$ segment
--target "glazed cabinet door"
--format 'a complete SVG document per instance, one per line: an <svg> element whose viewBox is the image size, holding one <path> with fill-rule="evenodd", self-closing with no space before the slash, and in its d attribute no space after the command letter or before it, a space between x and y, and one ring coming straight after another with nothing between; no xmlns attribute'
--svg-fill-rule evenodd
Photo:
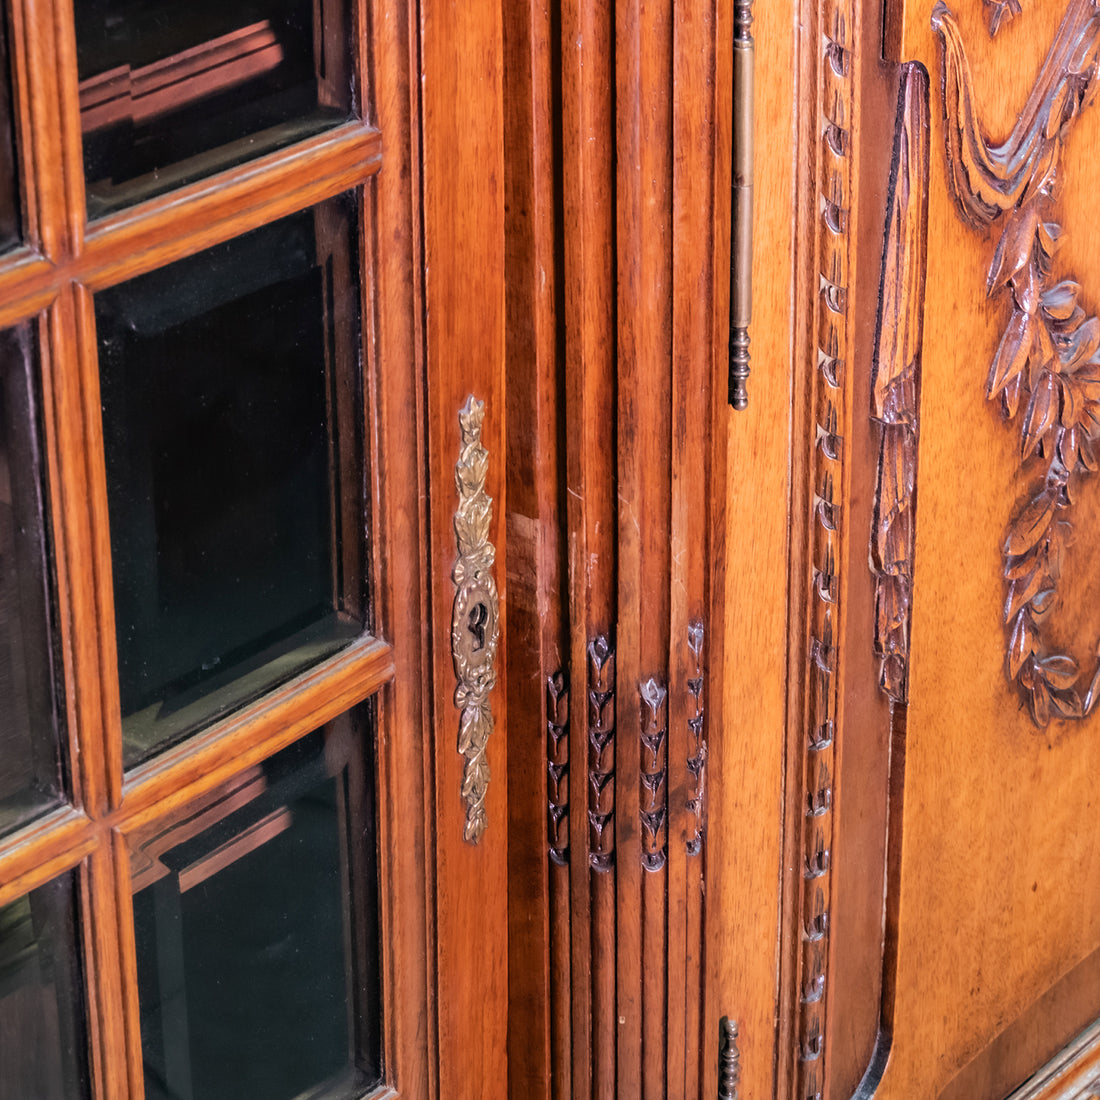
<svg viewBox="0 0 1100 1100"><path fill-rule="evenodd" d="M507 777L502 647L504 602L503 189L499 5L303 0L174 5L153 0L14 0L0 17L0 1097L14 1100L427 1097L505 1094Z"/></svg>

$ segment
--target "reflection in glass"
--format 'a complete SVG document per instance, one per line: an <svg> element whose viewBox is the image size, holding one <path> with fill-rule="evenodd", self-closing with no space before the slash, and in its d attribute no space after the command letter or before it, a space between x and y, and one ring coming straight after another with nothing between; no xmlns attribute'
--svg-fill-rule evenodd
<svg viewBox="0 0 1100 1100"><path fill-rule="evenodd" d="M19 243L21 231L19 209L19 187L15 157L15 145L13 105L8 44L8 29L6 20L0 17L0 252L8 250Z"/></svg>
<svg viewBox="0 0 1100 1100"><path fill-rule="evenodd" d="M126 762L131 764L322 659L361 635L364 626L363 557L364 489L358 307L350 201L335 200L96 295L120 686Z"/></svg>
<svg viewBox="0 0 1100 1100"><path fill-rule="evenodd" d="M0 1100L78 1100L88 1095L86 1076L86 1040L82 1007L84 1002L77 951L75 900L72 875L66 875L0 908Z"/></svg>
<svg viewBox="0 0 1100 1100"><path fill-rule="evenodd" d="M79 87L89 211L94 215L140 200L271 151L350 118L351 112L350 24L345 0L189 0L184 11L170 0L75 0Z"/></svg>
<svg viewBox="0 0 1100 1100"><path fill-rule="evenodd" d="M380 1054L375 813L370 772L362 760L371 718L366 707L341 718L130 839L146 1100L283 1100L357 1096L380 1079Z"/></svg>
<svg viewBox="0 0 1100 1100"><path fill-rule="evenodd" d="M6 832L58 804L64 796L50 631L51 604L45 532L43 481L34 386L32 377L33 343L28 325L18 329L0 331L0 832Z"/></svg>

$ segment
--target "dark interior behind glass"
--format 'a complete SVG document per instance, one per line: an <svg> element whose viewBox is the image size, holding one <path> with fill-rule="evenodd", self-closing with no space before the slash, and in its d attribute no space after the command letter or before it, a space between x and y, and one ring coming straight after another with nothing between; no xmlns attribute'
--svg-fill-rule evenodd
<svg viewBox="0 0 1100 1100"><path fill-rule="evenodd" d="M88 206L93 216L156 194L278 148L351 117L350 27L345 0L188 0L185 11L166 0L74 0Z"/></svg>
<svg viewBox="0 0 1100 1100"><path fill-rule="evenodd" d="M366 705L295 744L140 838L133 851L134 907L147 1100L279 1100L357 1096L381 1079L375 813L371 769L363 765L364 749L369 753L373 725Z"/></svg>
<svg viewBox="0 0 1100 1100"><path fill-rule="evenodd" d="M361 542L365 514L359 369L359 316L351 203L332 201L96 295L120 687L127 760L131 763L335 651L363 633L365 607Z"/></svg>

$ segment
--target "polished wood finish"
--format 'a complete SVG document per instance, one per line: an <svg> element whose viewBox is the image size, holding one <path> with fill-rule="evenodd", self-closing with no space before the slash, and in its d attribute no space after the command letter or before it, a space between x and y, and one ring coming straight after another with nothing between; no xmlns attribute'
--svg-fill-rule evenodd
<svg viewBox="0 0 1100 1100"><path fill-rule="evenodd" d="M435 752L422 685L428 678L428 536L423 310L418 132L421 100L412 67L421 30L414 10L400 4L355 6L358 121L100 221L86 225L74 43L69 5L30 0L13 5L14 74L28 245L0 260L0 324L37 318L41 351L41 391L73 801L0 842L0 904L66 870L76 868L80 890L92 1095L113 1100L142 1096L143 1079L127 838L189 800L205 793L371 694L379 697L378 768L384 1035L387 1096L435 1096L440 1070L428 1015L432 936L428 839L436 830L430 795ZM114 643L114 619L92 293L234 236L352 187L359 187L365 404L359 409L371 454L369 492L373 561L373 635L124 776ZM491 375L500 377L502 349L493 345L483 358ZM464 1024L463 1037L485 1033L479 1014ZM460 886L465 896L481 899L474 876ZM453 1057L445 1067L455 1080L466 1073ZM440 278L429 287L430 297L453 285ZM434 222L436 247L451 226ZM448 531L450 514L431 520Z"/></svg>
<svg viewBox="0 0 1100 1100"><path fill-rule="evenodd" d="M1049 621L1050 642L1029 635L1018 660L1006 660L1003 619L1012 626L1037 592L1016 591L1030 547L1009 536L1012 575L1001 593L999 559L1016 496L1040 469L1032 459L1019 479L1020 445L998 439L981 384L993 363L993 396L1021 375L997 349L1014 313L1036 311L1040 294L1072 271L1084 312L1065 314L1074 326L1089 324L1089 251L1095 230L1087 214L1087 161L1099 133L1082 96L1095 70L1086 30L1074 37L1066 96L1043 63L1067 4L998 5L991 24L979 5L955 5L958 34L969 58L980 133L954 105L960 67L939 52L929 4L878 5L825 3L803 6L805 96L795 111L809 169L797 183L804 226L819 226L796 256L794 385L815 382L809 410L794 404L791 684L792 720L786 768L787 828L776 1095L786 1097L1004 1096L1100 1013L1086 963L1100 946L1089 900L1097 889L1094 844L1080 838L1096 741L1062 720L1088 710L1088 675L1072 694L1069 663L1052 660L1049 678L1028 674L1029 663L1080 648L1096 629L1095 616L1076 603L1091 586L1065 569L1061 622ZM978 192L983 147L995 175L1029 139L998 146L1022 117L1016 136L1030 133L1045 150L1036 161L1038 175L1060 153L1059 190L1023 192L1025 171L1004 188L1006 217L1030 202L1059 204L1040 220L1067 226L1055 260L1023 243L1015 251L982 233L970 235L956 196ZM1019 415L1054 455L1069 413L1020 398ZM1003 676L1038 684L1048 707L1020 710ZM927 141L929 163L904 179L899 147L914 152ZM916 207L906 230L898 212L921 191L927 193L927 232ZM1035 287L1002 306L1001 284L1022 285L1032 263ZM824 720L832 729L825 772L813 741ZM1026 385L1051 389L1038 355ZM1095 507L1078 493L1080 524L1095 524ZM927 279L919 279L922 232L927 244ZM1089 23L1083 10L1070 5L1067 22ZM913 63L930 73L927 94ZM1030 125L1049 106L1052 123ZM810 517L800 544L800 516Z"/></svg>
<svg viewBox="0 0 1100 1100"><path fill-rule="evenodd" d="M531 953L511 975L511 1087L553 1097L711 1095L716 1084L717 1030L703 1026L718 1000L707 943L722 925L706 904L713 759L723 737L723 576L729 251L712 231L717 219L729 225L730 152L711 122L728 105L713 74L731 62L721 33L732 26L732 5L619 5L615 12L585 2L546 9L535 4L511 25L505 74L512 133L535 143L533 151L512 148L507 281L517 329L509 335L509 409L524 419L509 424L521 508L510 514L515 600L514 668L527 682L513 683L512 800L512 936ZM538 877L519 858L533 846L521 826L539 826L543 868ZM568 606L554 606L557 565L568 584ZM560 110L560 148L544 117ZM542 563L543 572L524 576L525 563ZM533 163L561 176L535 176Z"/></svg>
<svg viewBox="0 0 1100 1100"><path fill-rule="evenodd" d="M454 469L461 447L458 414L470 395L486 404L481 440L488 454L487 492L494 504L488 539L496 548L495 574L505 618L500 641L502 652L507 648L506 437L507 410L504 381L504 210L502 18L499 4L425 5L422 14L423 193L425 350L428 479L430 488L430 604L433 623L448 624L455 595L450 573L457 551L451 520L458 505ZM507 676L499 675L492 702L497 728L487 748L491 777L486 803L487 825L476 845L464 839L467 806L462 798L464 759L458 750L459 724L449 629L436 627L431 638L434 801L432 833L435 861L435 968L440 1096L458 1096L473 1087L481 1097L504 1097L507 1091L508 905L508 771Z"/></svg>
<svg viewBox="0 0 1100 1100"><path fill-rule="evenodd" d="M1089 196L1097 147L1095 15L1085 0L958 1L949 17L927 0L815 0L755 5L756 77L753 368L749 408L731 415L727 403L735 1L355 4L358 121L91 224L86 221L70 0L19 0L11 15L27 244L0 259L0 324L37 324L73 803L0 840L0 905L71 868L81 883L95 1097L140 1097L142 1074L127 844L136 834L369 695L377 698L386 1088L403 1097L894 1099L999 1100L1053 1058L1022 1098L1085 1094L1095 1085L1095 1043L1072 1041L1100 1015L1100 851L1091 828L1097 760L1090 654L1100 621L1087 555L1100 518L1090 479L1099 231ZM123 774L93 308L93 293L350 188L359 185L374 619L370 637L146 764ZM452 642L460 408L484 400L481 432L502 625L483 832L469 833ZM1077 537L1058 573L1049 536L1071 514ZM1023 447L986 399L1006 395ZM1042 67L1068 6L1065 49Z"/></svg>

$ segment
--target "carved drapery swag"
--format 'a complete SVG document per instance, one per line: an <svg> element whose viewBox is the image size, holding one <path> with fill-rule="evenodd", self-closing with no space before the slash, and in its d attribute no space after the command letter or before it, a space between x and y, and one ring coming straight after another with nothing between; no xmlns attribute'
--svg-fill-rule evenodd
<svg viewBox="0 0 1100 1100"><path fill-rule="evenodd" d="M1100 321L1079 303L1080 286L1072 278L1056 276L1053 263L1062 229L1054 219L1056 178L1063 144L1075 120L1096 94L1100 12L1095 0L1071 0L1038 78L1009 137L1000 145L990 143L974 105L970 71L956 21L942 1L933 10L932 23L942 45L944 111L949 183L961 214L973 227L1002 226L987 278L987 296L1009 299L1008 319L988 372L986 397L999 402L1006 420L1020 425L1021 470L1031 482L1007 529L1002 551L1005 588L1006 672L1028 702L1035 724L1044 728L1053 717L1080 719L1092 710L1100 683L1100 667L1083 673L1076 658L1050 648L1045 624L1058 604L1058 584L1077 484L1100 466Z"/></svg>

